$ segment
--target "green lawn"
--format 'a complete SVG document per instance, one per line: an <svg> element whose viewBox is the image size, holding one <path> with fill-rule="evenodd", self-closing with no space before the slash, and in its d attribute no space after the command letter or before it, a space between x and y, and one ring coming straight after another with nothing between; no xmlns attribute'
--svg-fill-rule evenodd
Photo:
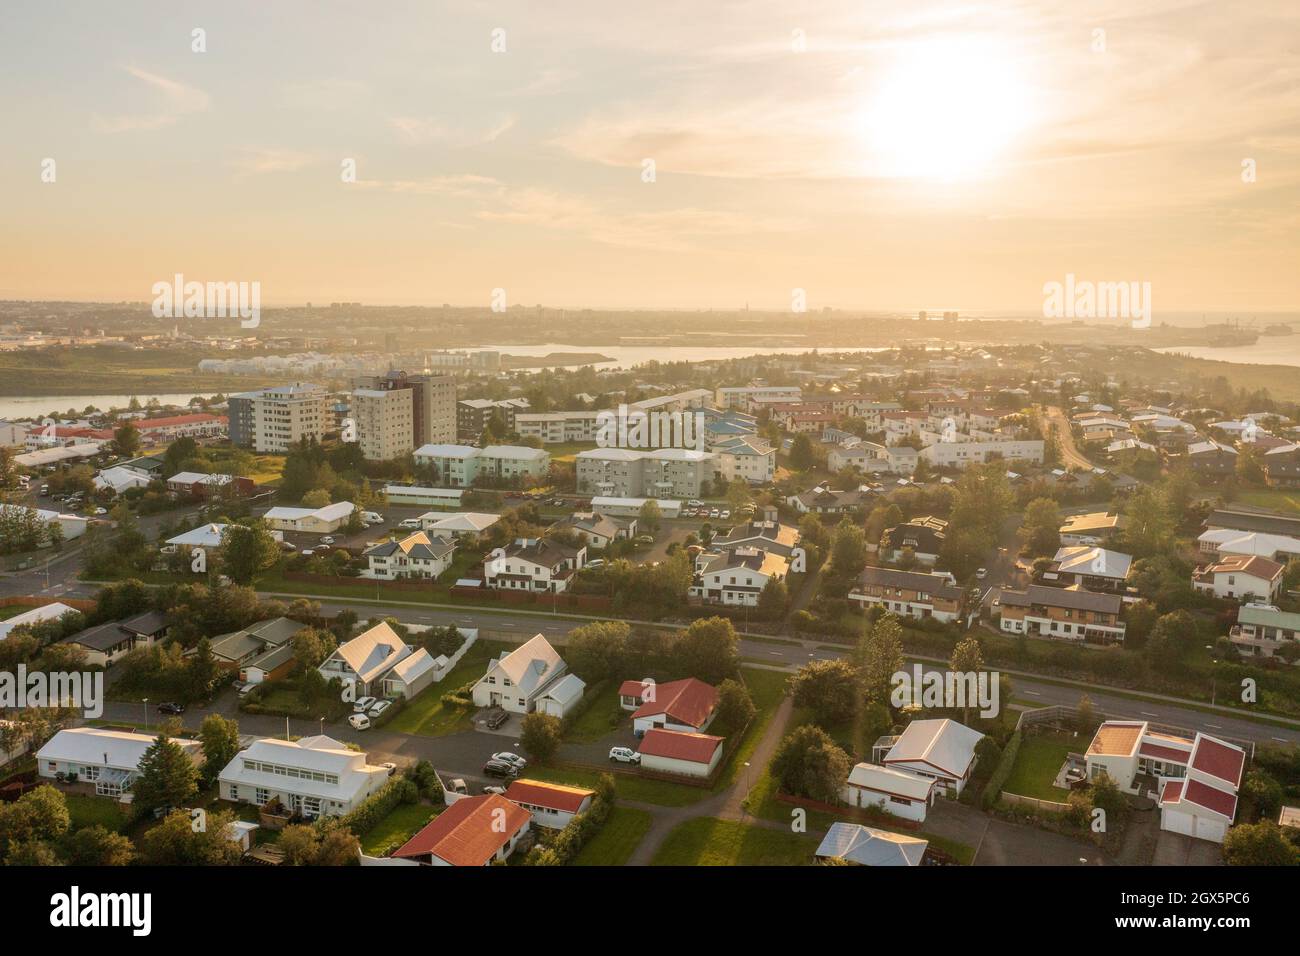
<svg viewBox="0 0 1300 956"><path fill-rule="evenodd" d="M707 788L643 778L630 774L613 774L618 799L656 804L663 806L687 806L710 796L714 793ZM571 768L547 767L533 765L528 768L528 777L549 782L595 788L600 775L599 771Z"/></svg>
<svg viewBox="0 0 1300 956"><path fill-rule="evenodd" d="M1300 491L1290 491L1282 489L1258 489L1239 492L1234 500L1233 504L1245 504L1250 506L1300 514Z"/></svg>
<svg viewBox="0 0 1300 956"><path fill-rule="evenodd" d="M362 850L371 856L392 848L403 843L422 828L444 808L442 807L423 804L404 804L398 806L368 831L361 840Z"/></svg>
<svg viewBox="0 0 1300 956"><path fill-rule="evenodd" d="M1055 787L1051 784L1065 760L1069 751L1079 747L1079 741L1069 737L1054 735L1030 735L1023 738L1010 776L1003 787L1004 791L1028 797L1065 803L1069 792Z"/></svg>
<svg viewBox="0 0 1300 956"><path fill-rule="evenodd" d="M573 866L621 866L627 862L651 826L652 818L648 812L639 809L615 806L612 810L600 832L586 844L573 862Z"/></svg>
<svg viewBox="0 0 1300 956"><path fill-rule="evenodd" d="M589 742L597 740L613 732L622 721L629 719L629 713L621 708L617 687L610 685L602 692L600 698L592 702L586 711L574 721L567 733L565 739L571 742Z"/></svg>
<svg viewBox="0 0 1300 956"><path fill-rule="evenodd" d="M652 865L703 866L796 866L811 864L819 840L809 835L771 829L751 824L705 818L697 818L685 822L671 831L652 861Z"/></svg>
<svg viewBox="0 0 1300 956"><path fill-rule="evenodd" d="M32 608L20 605L13 605L0 607L0 621L8 619L31 609Z"/></svg>
<svg viewBox="0 0 1300 956"><path fill-rule="evenodd" d="M113 832L120 832L126 824L126 816L120 805L112 799L85 795L67 794L66 799L73 830L99 825Z"/></svg>
<svg viewBox="0 0 1300 956"><path fill-rule="evenodd" d="M515 645L479 640L474 644L451 672L440 682L433 684L407 703L406 707L386 725L387 729L405 733L436 737L470 729L473 707L446 706L442 700L443 695L483 675L490 660Z"/></svg>

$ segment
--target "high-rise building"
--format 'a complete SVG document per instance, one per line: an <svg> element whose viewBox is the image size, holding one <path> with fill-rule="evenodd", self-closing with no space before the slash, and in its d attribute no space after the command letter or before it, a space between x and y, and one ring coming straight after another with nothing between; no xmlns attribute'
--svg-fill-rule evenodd
<svg viewBox="0 0 1300 956"><path fill-rule="evenodd" d="M352 393L352 417L355 423L356 436L366 460L385 461L399 457L414 450L413 429L414 406L412 389L407 388L356 388Z"/></svg>
<svg viewBox="0 0 1300 956"><path fill-rule="evenodd" d="M229 399L230 438L233 444L263 453L285 453L304 437L318 440L331 429L330 402L328 392L321 386L309 383L294 383L232 395Z"/></svg>
<svg viewBox="0 0 1300 956"><path fill-rule="evenodd" d="M443 375L409 375L402 371L392 370L382 376L374 376L356 380L357 389L353 393L353 414L363 446L391 448L402 445L393 455L383 455L385 459L406 453L424 444L453 442L456 438L457 426L456 387L454 377ZM378 400L377 396L364 394L369 392L406 393L405 400L392 399L384 403L389 420L385 439L368 443L364 436L363 416L359 405L363 403L374 406ZM410 435L405 437L392 430L403 427L397 420L396 409L409 407ZM371 427L379 427L372 410L365 414L371 418Z"/></svg>

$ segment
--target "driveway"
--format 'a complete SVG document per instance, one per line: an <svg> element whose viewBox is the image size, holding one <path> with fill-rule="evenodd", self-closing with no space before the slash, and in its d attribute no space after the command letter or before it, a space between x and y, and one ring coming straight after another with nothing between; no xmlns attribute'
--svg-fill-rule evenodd
<svg viewBox="0 0 1300 956"><path fill-rule="evenodd" d="M1031 826L1002 821L956 801L940 799L928 815L923 829L935 834L976 848L973 866L1071 866L1088 865L1105 865L1111 862L1093 844Z"/></svg>
<svg viewBox="0 0 1300 956"><path fill-rule="evenodd" d="M1197 839L1181 834L1161 830L1157 835L1153 865L1172 866L1215 866L1223 864L1221 845L1212 842Z"/></svg>

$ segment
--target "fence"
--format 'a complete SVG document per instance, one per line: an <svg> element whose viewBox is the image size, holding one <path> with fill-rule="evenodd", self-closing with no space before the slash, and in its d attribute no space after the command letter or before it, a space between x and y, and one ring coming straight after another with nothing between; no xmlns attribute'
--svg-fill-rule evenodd
<svg viewBox="0 0 1300 956"><path fill-rule="evenodd" d="M453 585L449 590L449 594L454 597L467 598L484 603L496 602L503 603L537 605L542 609L607 611L612 605L611 598L604 596L563 593L557 594L490 588L461 587Z"/></svg>
<svg viewBox="0 0 1300 956"><path fill-rule="evenodd" d="M1044 812L1055 814L1062 814L1070 809L1069 804L1024 796L1006 791L1001 791L1001 800L1009 804L1026 806Z"/></svg>
<svg viewBox="0 0 1300 956"><path fill-rule="evenodd" d="M1077 724L1079 717L1078 707L1067 705L1053 705L1046 707L1022 711L1017 722L1017 730L1022 731L1042 726ZM1198 731L1194 729L1161 723L1142 717L1094 710L1093 716L1097 722L1106 721L1123 721L1146 724L1154 732L1190 739L1194 739ZM1253 759L1254 742L1215 733L1215 737L1246 750L1248 760Z"/></svg>

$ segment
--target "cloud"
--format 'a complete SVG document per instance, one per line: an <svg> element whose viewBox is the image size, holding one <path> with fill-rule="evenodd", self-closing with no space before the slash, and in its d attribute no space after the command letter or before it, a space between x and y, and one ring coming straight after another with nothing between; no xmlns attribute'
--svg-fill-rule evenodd
<svg viewBox="0 0 1300 956"><path fill-rule="evenodd" d="M111 133L157 129L171 125L185 115L207 111L210 105L210 98L207 93L197 88L135 66L125 66L124 71L153 89L161 98L160 107L151 113L120 114L104 116L97 114L91 119L94 127L102 132Z"/></svg>
<svg viewBox="0 0 1300 956"><path fill-rule="evenodd" d="M240 147L236 157L231 161L231 165L244 174L255 175L285 172L296 172L318 161L319 157L313 154L289 149L252 147Z"/></svg>
<svg viewBox="0 0 1300 956"><path fill-rule="evenodd" d="M453 148L471 147L494 142L516 126L517 116L508 113L483 127L453 127L433 118L412 116L394 116L389 118L389 122L402 140L415 146L434 143Z"/></svg>

